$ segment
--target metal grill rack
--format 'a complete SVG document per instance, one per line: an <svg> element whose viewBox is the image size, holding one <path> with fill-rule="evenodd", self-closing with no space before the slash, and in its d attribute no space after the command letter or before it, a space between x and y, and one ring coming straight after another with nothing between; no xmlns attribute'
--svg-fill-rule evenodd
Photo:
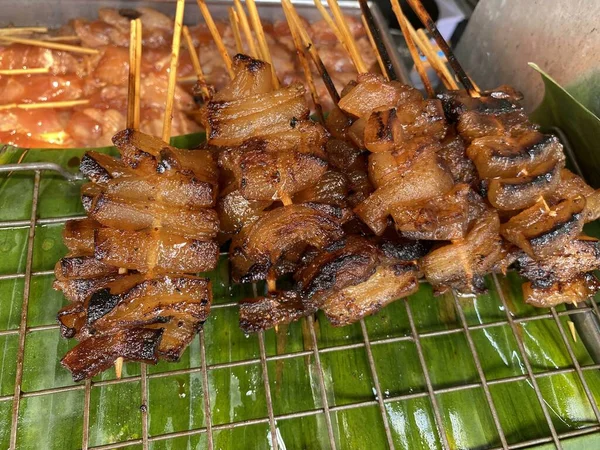
<svg viewBox="0 0 600 450"><path fill-rule="evenodd" d="M313 317L305 318L310 334L310 350L266 356L264 332L258 335L260 358L217 364L207 364L204 331L199 332L201 366L158 373L148 373L146 365L141 364L141 375L126 378L85 383L76 385L24 392L20 387L23 378L25 342L30 333L42 330L58 330L58 325L27 326L29 297L32 275L51 275L52 271L32 272L33 253L36 224L59 224L78 217L65 217L37 220L41 172L49 170L57 172L70 181L80 178L55 164L41 163L0 166L0 172L21 171L34 171L33 197L30 220L0 222L0 229L29 226L25 273L0 275L0 280L24 278L24 287L19 329L0 331L0 336L18 335L18 347L14 394L0 397L0 403L12 401L12 417L10 435L10 449L17 449L17 432L19 425L19 407L22 399L72 391L84 391L82 449L114 449L139 444L146 450L152 442L194 435L206 435L208 448L213 449L213 432L258 424L268 424L272 448L278 449L277 424L290 419L324 414L329 443L333 450L339 447L332 424L331 414L339 411L368 406L377 406L381 414L388 445L391 449L395 448L386 408L386 403L419 398L429 399L434 415L435 423L443 448L450 448L437 395L482 388L497 431L502 448L522 448L538 444L551 443L560 449L564 439L600 431L600 411L586 380L585 372L600 369L600 364L580 366L573 347L560 321L560 317L593 314L600 318L600 311L595 301L589 301L586 306L559 312L553 307L549 313L526 317L513 317L497 276L492 276L506 316L503 320L469 326L458 296L454 295L454 305L460 324L460 328L439 330L419 333L409 302L403 299L410 327L410 335L379 339L371 339L364 321L360 322L363 342L318 348ZM190 373L201 373L206 427L166 434L150 436L148 430L148 383L151 379ZM92 386L96 387L140 381L142 406L142 438L96 447L89 446L90 402ZM208 373L216 369L229 368L257 364L261 366L268 413L267 417L222 424L212 424ZM269 381L267 362L293 358L300 356L312 356L317 370L322 407L311 410L275 415ZM510 444L502 427L490 390L490 386L521 381L528 382L533 388L551 434L546 437ZM321 356L328 353L361 348L365 349L375 391L371 400L336 406L329 404ZM464 334L479 377L479 382L434 389L421 342L423 338L452 335ZM580 429L559 433L552 420L548 408L537 381L556 374L576 374L592 407L596 419L595 423ZM425 381L426 391L384 398L373 356L373 348L379 345L399 342L414 342ZM518 350L525 366L526 374L491 380L487 379L472 337L472 332L508 325L518 345ZM519 328L526 323L545 319L554 321L572 363L571 367L534 373ZM236 302L213 305L212 309L235 308Z"/></svg>

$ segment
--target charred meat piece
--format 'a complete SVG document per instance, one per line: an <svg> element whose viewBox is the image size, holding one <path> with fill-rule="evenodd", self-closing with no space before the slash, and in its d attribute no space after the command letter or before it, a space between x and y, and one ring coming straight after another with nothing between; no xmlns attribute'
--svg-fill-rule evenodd
<svg viewBox="0 0 600 450"><path fill-rule="evenodd" d="M404 169L400 170L386 178L385 184L382 185L363 202L354 209L355 213L370 227L375 234L380 235L384 232L387 226L387 219L392 209L400 205L411 204L441 195L451 190L454 183L449 173L440 166L436 152L436 146L430 146Z"/></svg>
<svg viewBox="0 0 600 450"><path fill-rule="evenodd" d="M437 153L442 163L448 170L452 176L455 183L467 184L473 187L477 185L478 176L475 166L471 160L467 157L465 144L461 137L452 131L441 141L441 146Z"/></svg>
<svg viewBox="0 0 600 450"><path fill-rule="evenodd" d="M509 211L520 210L533 205L542 197L553 191L559 184L561 171L564 166L564 160L557 160L551 159L541 163L526 175L512 178L496 178L489 180L486 188L488 200L497 209L503 211Z"/></svg>
<svg viewBox="0 0 600 450"><path fill-rule="evenodd" d="M106 183L111 180L126 175L131 175L135 172L120 160L112 157L106 154L93 151L88 152L82 157L80 165L80 171L91 181L95 183L102 184Z"/></svg>
<svg viewBox="0 0 600 450"><path fill-rule="evenodd" d="M395 226L401 236L411 239L422 240L452 240L464 238L473 220L479 216L485 211L485 207L480 197L467 185L459 184L447 193L433 198L414 203L396 205L390 209L390 213L394 221Z"/></svg>
<svg viewBox="0 0 600 450"><path fill-rule="evenodd" d="M585 223L590 222L600 218L600 190L595 190L590 186L580 177L574 174L567 169L562 169L559 183L556 189L547 196L548 202L552 204L558 203L563 200L575 198L582 195L586 198L585 215Z"/></svg>
<svg viewBox="0 0 600 450"><path fill-rule="evenodd" d="M258 219L263 211L271 205L272 201L257 201L247 200L237 189L219 199L216 210L218 214L221 232L229 235L240 231L245 224L249 225Z"/></svg>
<svg viewBox="0 0 600 450"><path fill-rule="evenodd" d="M122 277L121 275L112 275L112 276L96 278L85 278L71 279L55 280L53 284L53 289L62 291L65 298L71 302L82 302L94 292L103 288L114 281Z"/></svg>
<svg viewBox="0 0 600 450"><path fill-rule="evenodd" d="M118 268L113 266L108 265L103 262L98 260L92 256L71 256L69 257L65 257L58 261L55 267L55 273L56 279L60 281L72 279L85 278L101 278L118 274Z"/></svg>
<svg viewBox="0 0 600 450"><path fill-rule="evenodd" d="M331 170L327 170L319 179L315 184L295 194L293 198L293 203L305 203L310 202L317 203L321 203L343 207L346 205L346 199L348 192L348 181L345 175L337 171Z"/></svg>
<svg viewBox="0 0 600 450"><path fill-rule="evenodd" d="M542 134L536 131L530 131L516 137L504 136L488 136L475 139L467 149L467 154L476 166L480 178L485 179L498 177L503 178L512 178L520 176L526 176L542 163L549 160L564 161L563 147L554 135Z"/></svg>
<svg viewBox="0 0 600 450"><path fill-rule="evenodd" d="M304 204L290 205L272 210L262 216L257 221L242 229L238 235L234 237L230 249L233 279L237 282L249 276L252 271L258 271L264 273L290 250L300 244L323 248L340 239L344 235L341 226L348 218L345 211L337 207L306 203Z"/></svg>
<svg viewBox="0 0 600 450"><path fill-rule="evenodd" d="M581 233L584 222L585 198L579 197L574 199L565 200L551 207L541 201L513 217L501 227L501 234L507 240L520 248L533 258L538 259L550 256L556 253L562 248L566 247L573 239Z"/></svg>
<svg viewBox="0 0 600 450"><path fill-rule="evenodd" d="M600 242L592 238L580 237L570 242L565 246L558 249L556 253L543 259L537 260L531 258L530 256L523 252L517 257L517 263L520 274L530 280L534 288L547 288L556 282L566 282L578 277L583 273L590 272L600 267Z"/></svg>
<svg viewBox="0 0 600 450"><path fill-rule="evenodd" d="M88 213L90 217L105 226L122 230L135 231L157 228L167 229L171 232L192 239L208 240L216 237L218 230L218 215L213 209L200 209L191 210L174 207L152 201L139 201L125 200L108 193L101 193L94 200Z"/></svg>
<svg viewBox="0 0 600 450"><path fill-rule="evenodd" d="M367 239L357 236L350 236L335 244L333 250L320 252L310 263L296 272L294 276L297 283L297 289L301 292L303 297L311 297L328 291L337 290L363 282L373 274L384 255L377 247Z"/></svg>
<svg viewBox="0 0 600 450"><path fill-rule="evenodd" d="M600 291L600 283L593 273L588 273L566 282L557 281L546 287L533 287L533 283L527 282L523 284L523 294L526 302L534 306L542 308L547 308L558 305L562 303L575 303L584 301Z"/></svg>
<svg viewBox="0 0 600 450"><path fill-rule="evenodd" d="M162 330L158 329L133 328L120 330L115 333L90 338L83 341L68 352L61 360L61 364L71 372L75 382L90 378L112 366L117 358L122 357L128 360L141 362L154 365L158 359L156 352L161 340Z"/></svg>
<svg viewBox="0 0 600 450"><path fill-rule="evenodd" d="M466 237L435 249L420 261L420 265L427 280L433 287L437 294L453 289L466 294L485 292L484 276L497 266L506 254L499 232L500 225L497 213L489 210L476 221Z"/></svg>
<svg viewBox="0 0 600 450"><path fill-rule="evenodd" d="M81 220L70 220L66 222L63 232L63 241L68 250L71 255L93 254L94 250L94 231L102 226L99 223L90 219L83 219Z"/></svg>
<svg viewBox="0 0 600 450"><path fill-rule="evenodd" d="M297 291L279 291L274 293L270 293L263 297L249 299L245 299L239 304L240 308L240 328L247 333L256 332L274 327L275 325L292 322L316 312L319 306L310 300L306 301Z"/></svg>
<svg viewBox="0 0 600 450"><path fill-rule="evenodd" d="M386 305L398 299L414 293L418 290L418 283L416 266L410 263L381 264L370 277L363 282L334 292L329 295L323 294L321 308L330 322L335 326L344 326L355 322L382 309Z"/></svg>
<svg viewBox="0 0 600 450"><path fill-rule="evenodd" d="M163 272L196 273L210 270L216 266L219 252L218 245L213 241L204 241L189 239L162 231L155 232L149 231L127 231L104 228L96 231L95 238L95 258L105 263L113 266L145 272L152 271Z"/></svg>

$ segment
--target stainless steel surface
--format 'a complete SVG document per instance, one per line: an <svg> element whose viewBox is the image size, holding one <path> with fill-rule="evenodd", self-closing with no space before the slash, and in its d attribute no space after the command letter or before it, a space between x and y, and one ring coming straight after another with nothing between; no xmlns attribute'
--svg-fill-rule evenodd
<svg viewBox="0 0 600 450"><path fill-rule="evenodd" d="M543 85L539 74L527 66L527 62L535 62L562 85L568 87L600 76L600 0L481 0L476 8L456 50L456 55L472 78L483 88L492 88L502 84L511 84L525 93L524 104L528 110L534 109L540 102L543 96Z"/></svg>

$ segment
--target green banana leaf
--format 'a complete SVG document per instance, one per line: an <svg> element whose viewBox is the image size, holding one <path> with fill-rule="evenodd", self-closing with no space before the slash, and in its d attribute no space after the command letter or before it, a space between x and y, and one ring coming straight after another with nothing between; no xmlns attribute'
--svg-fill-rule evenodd
<svg viewBox="0 0 600 450"><path fill-rule="evenodd" d="M540 73L545 87L545 95L541 103L531 116L532 120L546 128L553 127L559 127L565 132L572 146L576 158L587 181L596 188L600 188L600 118L587 108L539 67L533 63L528 63L531 67Z"/></svg>
<svg viewBox="0 0 600 450"><path fill-rule="evenodd" d="M384 418L376 402L375 386L360 324L334 329L320 313L316 317L315 328L327 400L337 449L382 449L387 447L384 420L388 422L396 449L443 448L416 345L412 339L407 304L419 334L427 371L435 390L479 383L479 375L452 295L434 298L431 287L425 284L407 300L398 301L364 321L385 406ZM162 363L148 367L148 429L151 449L204 449L207 445L207 433L185 434L191 430L203 430L207 424L203 393L208 391L215 449L271 449L265 380L260 361L259 337L240 332L236 306L214 308L204 328L208 384L203 386L200 340L196 338L178 363ZM22 389L25 394L19 406L17 436L19 449L81 449L84 420L85 394L82 383L74 383L58 361L75 342L60 337L54 315L66 302L60 293L52 290L53 275L45 274L66 251L61 239L63 222L36 225L27 322ZM307 320L264 333L268 386L273 404L279 448L312 449L330 448L322 394ZM532 384L526 378L500 384L496 381L526 374L524 360L510 325L473 329L470 334L487 380L503 431L509 444L551 436ZM545 312L523 304L518 274L488 280L489 293L478 297L458 299L469 327L507 320L499 292L503 294L514 318L539 317L516 326L534 372L539 373L574 367L554 320L540 317ZM89 399L89 447L122 443L124 448L141 449L142 427L140 365L126 362L121 383L111 384L113 369L94 378ZM446 437L452 448L492 448L501 444L483 388L470 388L436 394ZM0 448L8 448L18 346L18 335L24 291L24 278L0 279ZM574 432L598 423L577 373L563 371L537 379L556 432ZM38 219L83 215L79 197L79 183L68 183L55 173L43 172L39 187ZM0 221L28 220L32 211L33 173L0 174ZM27 227L0 227L0 275L24 273L27 253ZM251 286L231 284L226 258L208 275L214 283L214 305L223 305L252 295ZM74 172L84 150L29 150L23 162L53 161ZM580 339L573 340L564 316L559 325L565 329L580 366L594 364ZM563 440L564 448L600 448L598 433ZM585 370L585 379L596 402L600 401L600 375L597 370ZM452 333L438 337L426 334L447 329ZM245 425L229 429L226 424L252 421ZM182 140L178 145L192 147L196 142ZM272 358L279 354L299 354L281 359ZM364 402L359 408L349 406Z"/></svg>

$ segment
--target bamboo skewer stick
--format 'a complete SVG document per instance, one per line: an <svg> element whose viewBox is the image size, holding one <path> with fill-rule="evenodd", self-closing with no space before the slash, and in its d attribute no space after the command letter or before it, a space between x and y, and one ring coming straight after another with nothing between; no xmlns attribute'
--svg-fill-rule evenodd
<svg viewBox="0 0 600 450"><path fill-rule="evenodd" d="M81 39L79 36L75 35L70 35L66 36L53 36L44 38L45 41L56 42L71 42L80 41Z"/></svg>
<svg viewBox="0 0 600 450"><path fill-rule="evenodd" d="M282 0L282 6L289 14L289 16L296 27L302 40L302 42L315 65L327 89L330 96L335 104L337 105L340 99L340 97L327 70L320 57L317 50L305 29L303 27L296 10L290 0Z"/></svg>
<svg viewBox="0 0 600 450"><path fill-rule="evenodd" d="M436 72L436 73L446 88L449 89L457 90L458 86L452 75L449 71L445 63L441 59L433 47L432 47L428 37L424 33L422 29L415 31L411 23L407 21L411 35L413 39Z"/></svg>
<svg viewBox="0 0 600 450"><path fill-rule="evenodd" d="M142 37L142 24L140 19L130 20L129 66L128 87L127 110L127 128L135 129L139 129L140 119L140 87L141 65ZM116 378L121 380L124 361L124 357L118 357L114 363ZM128 273L127 269L120 268L118 273L123 274Z"/></svg>
<svg viewBox="0 0 600 450"><path fill-rule="evenodd" d="M255 42L248 20L246 13L240 0L234 0L234 5L242 30L245 35L246 39L249 49L249 56L254 58L258 58L259 54L257 50L257 45Z"/></svg>
<svg viewBox="0 0 600 450"><path fill-rule="evenodd" d="M138 27L135 19L130 22L129 62L128 84L127 107L127 128L136 128L135 123L136 96L137 70L137 39Z"/></svg>
<svg viewBox="0 0 600 450"><path fill-rule="evenodd" d="M140 106L141 84L141 73L142 51L142 22L140 18L135 19L136 28L135 57L135 97L134 120L134 128L139 128L140 124Z"/></svg>
<svg viewBox="0 0 600 450"><path fill-rule="evenodd" d="M210 92L207 86L206 80L202 70L198 55L195 49L188 27L184 26L182 31L187 46L189 51L192 64L195 74L195 79L200 87L203 100L207 101L211 96ZM182 81L182 78L179 78L178 81Z"/></svg>
<svg viewBox="0 0 600 450"><path fill-rule="evenodd" d="M314 82L307 57L305 49L302 44L302 40L293 20L291 19L289 11L284 8L284 12L291 34L298 57L302 66L306 81L309 87L316 113L321 123L325 123L322 107L320 103L319 98Z"/></svg>
<svg viewBox="0 0 600 450"><path fill-rule="evenodd" d="M336 0L327 0L334 19L350 53L352 59L356 68L359 73L366 73L367 71L366 65L361 57L353 37L344 18L343 14Z"/></svg>
<svg viewBox="0 0 600 450"><path fill-rule="evenodd" d="M41 33L45 33L49 30L45 27L8 27L6 28L0 28L0 35L11 35L24 34Z"/></svg>
<svg viewBox="0 0 600 450"><path fill-rule="evenodd" d="M236 11L232 6L228 10L229 18L235 41L236 45L236 52L239 54L244 53L241 37L240 26Z"/></svg>
<svg viewBox="0 0 600 450"><path fill-rule="evenodd" d="M60 108L66 108L76 106L84 105L89 103L89 99L83 99L81 100L60 101L54 102L26 103L19 104L15 103L0 105L0 110L15 109L32 110L37 109Z"/></svg>
<svg viewBox="0 0 600 450"><path fill-rule="evenodd" d="M394 12L398 21L403 35L410 53L415 65L415 67L424 85L426 91L429 97L434 97L435 93L427 76L425 68L411 36L407 24L408 21L402 11L400 4L398 0L391 0L392 9Z"/></svg>
<svg viewBox="0 0 600 450"><path fill-rule="evenodd" d="M280 84L275 71L270 53L262 25L255 2L254 0L246 0L246 5L247 5L251 23L257 38L262 59L271 65L273 84L276 89L280 88Z"/></svg>
<svg viewBox="0 0 600 450"><path fill-rule="evenodd" d="M435 40L445 55L450 65L458 77L461 83L472 97L479 97L480 95L478 90L473 85L471 81L451 50L448 44L440 33L430 16L419 0L408 0L408 3Z"/></svg>
<svg viewBox="0 0 600 450"><path fill-rule="evenodd" d="M331 17L322 3L321 0L314 0L314 3L317 9L326 23L333 31L337 39L350 55L350 50L346 47L346 44L340 31L338 27Z"/></svg>
<svg viewBox="0 0 600 450"><path fill-rule="evenodd" d="M35 68L15 69L6 69L0 70L0 75L13 75L36 74L45 74L49 73L50 69L49 67L43 67L39 68Z"/></svg>
<svg viewBox="0 0 600 450"><path fill-rule="evenodd" d="M361 19L367 35L369 41L376 55L377 61L383 76L389 80L387 76L386 69L373 37L366 21L364 15L361 15Z"/></svg>
<svg viewBox="0 0 600 450"><path fill-rule="evenodd" d="M203 17L211 34L219 52L224 62L225 66L230 78L234 79L234 74L232 68L232 62L217 27L205 2L205 0L197 0L197 3Z"/></svg>
<svg viewBox="0 0 600 450"><path fill-rule="evenodd" d="M387 76L388 80L396 80L397 76L386 47L382 39L379 28L375 22L369 6L366 0L358 0L361 8L361 16L365 25L367 32L375 45L378 58L383 65L382 70L384 75Z"/></svg>
<svg viewBox="0 0 600 450"><path fill-rule="evenodd" d="M183 17L185 4L185 0L177 0L177 4L174 27L171 58L166 103L162 134L162 138L166 143L170 143L171 128L173 115L174 99L174 95L177 79L177 67L179 56L183 23Z"/></svg>
<svg viewBox="0 0 600 450"><path fill-rule="evenodd" d="M0 35L0 41L30 45L35 46L57 50L61 50L75 53L90 54L97 54L100 52L96 49L88 48L60 43L56 42L52 42L41 40L22 38L17 37Z"/></svg>

